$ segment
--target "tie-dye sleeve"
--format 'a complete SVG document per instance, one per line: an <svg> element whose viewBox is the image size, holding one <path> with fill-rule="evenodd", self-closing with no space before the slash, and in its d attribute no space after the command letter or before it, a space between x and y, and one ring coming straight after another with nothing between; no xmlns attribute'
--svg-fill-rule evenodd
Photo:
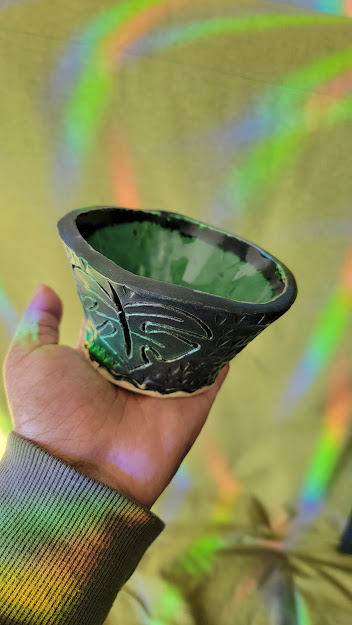
<svg viewBox="0 0 352 625"><path fill-rule="evenodd" d="M26 439L11 431L8 436L5 452L0 462L0 621L2 625L83 625L99 625L104 622L119 591L133 573L145 552L166 526L164 522L147 508L98 481L87 477Z"/></svg>

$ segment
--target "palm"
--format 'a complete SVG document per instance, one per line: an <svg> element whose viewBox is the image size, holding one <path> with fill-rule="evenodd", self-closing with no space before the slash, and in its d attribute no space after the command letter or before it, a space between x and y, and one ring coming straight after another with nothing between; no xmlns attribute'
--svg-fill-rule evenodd
<svg viewBox="0 0 352 625"><path fill-rule="evenodd" d="M152 505L169 483L202 429L228 368L227 364L213 387L206 392L192 397L160 399L134 393L112 384L93 368L84 356L80 347L75 348L54 344L45 344L27 354L21 362L21 384L19 389L14 376L5 373L8 399L17 433L34 442L54 455L125 494L148 507Z"/></svg>

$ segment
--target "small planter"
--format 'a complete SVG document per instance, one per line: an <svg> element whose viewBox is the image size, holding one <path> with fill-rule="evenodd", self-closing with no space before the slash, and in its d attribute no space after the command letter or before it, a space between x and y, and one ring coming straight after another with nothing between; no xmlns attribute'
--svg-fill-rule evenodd
<svg viewBox="0 0 352 625"><path fill-rule="evenodd" d="M86 356L102 375L115 384L132 391L160 398L186 396L206 391L215 381L220 369L266 328L289 309L297 296L296 282L292 274L282 263L259 247L239 237L177 213L155 210L140 210L99 206L74 210L58 221L58 229L73 269L77 289L86 318L84 348Z"/></svg>

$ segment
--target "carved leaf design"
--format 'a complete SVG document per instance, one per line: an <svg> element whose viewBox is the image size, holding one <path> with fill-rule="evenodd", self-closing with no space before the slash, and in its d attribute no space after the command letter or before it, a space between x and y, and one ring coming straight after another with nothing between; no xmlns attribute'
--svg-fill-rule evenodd
<svg viewBox="0 0 352 625"><path fill-rule="evenodd" d="M143 301L143 295L138 296L138 301L133 301L133 292L129 292L125 287L118 289L107 281L107 286L110 292L90 276L79 268L75 266L74 273L77 288L85 311L88 346L97 343L105 348L107 353L113 355L119 368L132 371L155 361L172 362L199 351L202 343L212 338L212 331L202 320L185 311L161 302ZM127 300L124 304L122 298Z"/></svg>

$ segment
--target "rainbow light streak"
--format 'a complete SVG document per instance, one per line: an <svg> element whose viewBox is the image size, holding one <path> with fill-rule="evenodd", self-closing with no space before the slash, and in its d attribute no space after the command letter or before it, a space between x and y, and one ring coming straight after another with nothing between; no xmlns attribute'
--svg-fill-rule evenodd
<svg viewBox="0 0 352 625"><path fill-rule="evenodd" d="M204 458L204 464L209 472L218 489L217 499L214 504L214 508L211 517L211 524L227 524L231 522L234 504L240 494L242 489L241 485L234 476L230 467L219 444L216 440L214 434L210 434L209 430L204 430L200 443L202 447L202 455Z"/></svg>
<svg viewBox="0 0 352 625"><path fill-rule="evenodd" d="M31 344L39 344L38 330L41 317L42 310L39 298L33 298L24 313L18 325L12 341L18 345Z"/></svg>
<svg viewBox="0 0 352 625"><path fill-rule="evenodd" d="M352 412L352 392L350 384L348 363L342 358L335 363L329 382L328 397L328 403L323 423L323 428L320 436L304 482L298 508L298 525L310 523L320 510L330 482L350 430Z"/></svg>
<svg viewBox="0 0 352 625"><path fill-rule="evenodd" d="M310 132L314 130L319 130L322 123L329 125L338 121L344 121L351 117L351 108L352 104L350 98L343 101L336 102L335 100L329 101L328 97L337 98L341 99L343 97L350 94L352 90L352 68L347 68L346 72L327 82L318 86L319 90L311 94L304 105L302 116L296 118L302 125L299 130L305 132ZM266 135L278 130L278 121L272 113L272 107L270 101L265 105L265 100L260 102L259 106L260 110L246 116L246 126L248 129L245 135L247 143L257 138L261 135ZM236 144L241 142L241 133L239 132L243 123L243 119L241 123L226 129L233 141L235 140ZM225 137L220 138L222 146L226 148ZM287 115L286 108L282 116L286 121ZM250 127L255 128L257 133L250 133ZM231 133L236 130L234 137ZM292 131L296 127L292 125ZM322 87L324 91L320 91ZM292 105L292 101L288 104Z"/></svg>
<svg viewBox="0 0 352 625"><path fill-rule="evenodd" d="M313 10L321 11L329 13L334 14L344 15L348 17L352 17L352 4L351 0L269 0L276 4L280 4Z"/></svg>
<svg viewBox="0 0 352 625"><path fill-rule="evenodd" d="M297 625L314 625L311 619L304 600L302 596L296 586L294 589L294 594L296 609L297 621Z"/></svg>
<svg viewBox="0 0 352 625"><path fill-rule="evenodd" d="M139 2L129 6L123 5L103 13L95 22L89 26L79 38L80 45L76 48L81 51L82 43L87 46L85 69L81 73L80 79L69 99L63 119L63 141L59 150L59 162L65 166L59 177L64 178L66 185L78 173L84 156L91 147L113 86L114 67L117 62L121 64L123 52L154 23L163 17L166 10L175 9L186 4L186 0L174 0L166 5L150 1ZM280 16L255 16L243 18L212 19L200 22L194 22L176 30L171 38L171 44L181 35L185 43L197 38L229 32L242 32L287 26L287 27L321 23L331 25L332 21L345 24L345 20L341 18L328 19L324 16ZM137 10L146 9L132 19ZM53 83L62 85L62 81L56 79ZM68 65L65 59L64 68ZM78 67L74 60L74 66Z"/></svg>
<svg viewBox="0 0 352 625"><path fill-rule="evenodd" d="M338 86L342 84L341 76L336 82L336 75L347 72L347 84L350 84L352 65L352 46L344 50L328 56L293 74L281 85L270 90L262 96L253 117L253 125L261 131L265 130L271 134L269 138L259 141L237 168L233 171L225 188L225 203L231 206L231 211L236 211L238 217L249 202L273 187L284 166L291 164L303 147L302 137L317 126L312 113L311 90L322 90L322 83L332 81L334 91L330 94L335 96ZM318 119L329 125L352 117L352 103L350 99L333 102L326 97L326 114L324 118L321 109L321 101L315 109ZM267 122L261 127L257 120L260 116L267 120L271 118L271 124ZM308 111L304 108L308 97Z"/></svg>
<svg viewBox="0 0 352 625"><path fill-rule="evenodd" d="M178 612L183 602L182 594L177 587L167 582L166 581L164 590L159 604L154 612L150 617L149 624L152 625L165 625L173 619Z"/></svg>
<svg viewBox="0 0 352 625"><path fill-rule="evenodd" d="M114 84L111 57L112 51L114 56L133 40L149 28L152 23L162 17L169 5L170 0L137 0L132 3L125 3L102 13L99 17L94 20L79 39L81 45L88 45L86 66L81 74L80 79L69 100L68 105L63 117L63 133L64 139L61 145L59 159L65 165L63 173L67 185L80 167L83 154L89 151L100 120L103 116ZM173 5L178 8L186 4L188 0L173 0Z"/></svg>
<svg viewBox="0 0 352 625"><path fill-rule="evenodd" d="M11 338L15 332L19 322L19 317L16 311L9 298L6 294L4 288L0 285L0 317L1 321L5 327L8 334Z"/></svg>
<svg viewBox="0 0 352 625"><path fill-rule="evenodd" d="M240 603L242 603L246 597L250 595L254 591L258 584L259 579L263 571L263 566L257 566L255 571L251 574L246 575L236 587L235 587L233 595L230 602L223 608L222 615L224 617L229 617L231 613L234 613Z"/></svg>
<svg viewBox="0 0 352 625"><path fill-rule="evenodd" d="M0 404L0 461L6 449L8 432L12 427L12 423L11 416L8 411L7 407L2 407Z"/></svg>
<svg viewBox="0 0 352 625"><path fill-rule="evenodd" d="M341 272L340 281L322 312L320 319L304 355L280 400L277 412L279 418L288 417L317 377L324 369L339 347L349 323L352 301L352 245L348 251Z"/></svg>
<svg viewBox="0 0 352 625"><path fill-rule="evenodd" d="M141 203L139 195L135 173L132 163L132 155L130 154L129 145L125 138L124 134L121 129L113 133L108 149L109 154L108 161L108 166L114 194L114 198L118 205L127 206L130 208L136 208L140 207Z"/></svg>
<svg viewBox="0 0 352 625"><path fill-rule="evenodd" d="M156 33L136 42L133 42L131 46L125 50L125 54L141 55L147 52L159 50L177 44L185 45L196 40L198 41L205 37L230 34L235 32L242 33L246 33L257 30L265 30L275 28L290 27L299 27L303 25L331 24L331 18L326 18L326 16L298 15L278 15L251 15L247 17L238 17L232 18L228 17L212 18L204 20L199 20L189 21L185 24L178 25L167 30ZM345 19L337 18L337 23L346 23Z"/></svg>

